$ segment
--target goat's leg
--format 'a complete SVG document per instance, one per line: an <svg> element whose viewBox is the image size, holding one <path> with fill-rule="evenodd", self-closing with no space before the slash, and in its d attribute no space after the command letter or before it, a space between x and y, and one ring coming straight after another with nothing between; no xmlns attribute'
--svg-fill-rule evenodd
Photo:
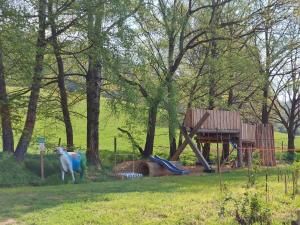
<svg viewBox="0 0 300 225"><path fill-rule="evenodd" d="M70 170L70 172L72 176L72 181L75 182L75 180L74 171L72 170Z"/></svg>
<svg viewBox="0 0 300 225"><path fill-rule="evenodd" d="M64 177L65 173L62 169L61 172L61 176L63 183L64 181Z"/></svg>

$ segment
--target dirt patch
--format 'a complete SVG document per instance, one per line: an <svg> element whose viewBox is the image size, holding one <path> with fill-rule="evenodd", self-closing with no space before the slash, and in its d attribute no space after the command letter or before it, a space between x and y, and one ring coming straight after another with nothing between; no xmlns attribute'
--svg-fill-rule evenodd
<svg viewBox="0 0 300 225"><path fill-rule="evenodd" d="M0 225L8 225L17 224L17 221L15 219L9 218L11 219L8 219L4 221L0 222Z"/></svg>
<svg viewBox="0 0 300 225"><path fill-rule="evenodd" d="M143 160L138 160L134 161L129 161L123 162L119 164L114 168L114 172L116 173L129 172L137 172L138 167L139 169L140 164L146 162Z"/></svg>

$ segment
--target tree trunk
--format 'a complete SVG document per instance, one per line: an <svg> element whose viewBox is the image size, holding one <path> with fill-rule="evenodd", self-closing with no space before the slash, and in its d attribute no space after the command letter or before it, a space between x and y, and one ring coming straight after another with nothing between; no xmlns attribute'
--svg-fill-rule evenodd
<svg viewBox="0 0 300 225"><path fill-rule="evenodd" d="M266 83L263 90L263 95L262 112L262 123L264 124L268 124L269 122L268 103L267 105L268 99L268 91L269 87L268 83ZM268 82L267 80L266 82Z"/></svg>
<svg viewBox="0 0 300 225"><path fill-rule="evenodd" d="M289 128L288 133L288 152L290 153L294 153L295 151L295 135L293 129L294 128Z"/></svg>
<svg viewBox="0 0 300 225"><path fill-rule="evenodd" d="M34 73L31 87L31 91L28 105L27 114L24 127L19 141L15 152L15 156L18 161L23 161L28 147L31 140L32 135L36 119L36 114L39 95L40 91L42 76L43 69L44 53L46 45L45 37L46 21L45 9L46 9L46 0L39 0L39 11L38 15L39 19L39 28L37 41L36 45L37 49L35 62Z"/></svg>
<svg viewBox="0 0 300 225"><path fill-rule="evenodd" d="M158 106L158 101L156 101L150 105L148 112L148 120L147 133L145 147L143 153L143 157L149 157L153 152L154 141L156 125L157 114Z"/></svg>
<svg viewBox="0 0 300 225"><path fill-rule="evenodd" d="M168 84L168 117L169 135L169 147L170 145L169 158L171 158L172 157L176 150L176 135L177 119L176 104L174 89L173 84L171 79Z"/></svg>
<svg viewBox="0 0 300 225"><path fill-rule="evenodd" d="M52 44L57 63L58 71L58 84L60 95L60 100L66 132L67 146L69 149L73 147L73 130L69 111L68 106L68 99L67 92L65 87L64 72L64 65L63 60L60 53L60 48L58 42L57 35L57 31L55 21L52 10L52 1L49 1L49 11L51 27L52 39Z"/></svg>
<svg viewBox="0 0 300 225"><path fill-rule="evenodd" d="M13 153L14 151L14 140L12 127L11 118L9 107L9 103L7 94L6 89L6 85L4 73L3 56L2 52L1 43L0 44L0 111L2 130L2 143L3 151L10 152L8 153Z"/></svg>
<svg viewBox="0 0 300 225"><path fill-rule="evenodd" d="M86 154L88 162L94 165L99 169L101 165L99 154L99 126L100 104L100 92L102 79L101 74L101 70L102 68L100 64L95 62L92 57L89 57L89 67L87 75L87 82L86 86L87 98L87 150Z"/></svg>

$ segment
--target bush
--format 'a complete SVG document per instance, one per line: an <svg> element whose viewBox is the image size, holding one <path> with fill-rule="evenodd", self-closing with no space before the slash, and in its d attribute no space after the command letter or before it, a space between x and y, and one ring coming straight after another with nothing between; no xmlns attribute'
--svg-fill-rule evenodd
<svg viewBox="0 0 300 225"><path fill-rule="evenodd" d="M46 154L44 158L44 171L45 177L51 176L55 174L59 174L60 172L60 166L59 161L56 155L52 154ZM40 176L40 159L39 155L28 155L25 160L24 163L25 167L30 171L35 174L35 175Z"/></svg>
<svg viewBox="0 0 300 225"><path fill-rule="evenodd" d="M288 162L300 162L300 154L297 152L291 153L293 152L284 152L283 154L282 152L281 159Z"/></svg>
<svg viewBox="0 0 300 225"><path fill-rule="evenodd" d="M224 217L226 211L227 205L229 202L233 202L234 206L233 213L235 217L235 219L238 224L245 225L260 224L264 224L268 225L272 224L271 215L270 209L265 205L261 199L259 199L257 194L250 194L246 192L243 198L241 199L236 199L230 196L225 198L221 206L220 212L219 215Z"/></svg>
<svg viewBox="0 0 300 225"><path fill-rule="evenodd" d="M39 185L40 183L40 179L38 176L27 169L26 168L23 163L17 163L12 155L2 154L1 153L0 162L0 187L18 186L21 185Z"/></svg>

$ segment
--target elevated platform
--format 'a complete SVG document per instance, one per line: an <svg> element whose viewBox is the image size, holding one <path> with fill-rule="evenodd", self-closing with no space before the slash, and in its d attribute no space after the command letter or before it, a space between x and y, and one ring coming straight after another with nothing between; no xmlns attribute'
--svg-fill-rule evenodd
<svg viewBox="0 0 300 225"><path fill-rule="evenodd" d="M241 127L241 119L240 114L239 112L235 112L219 110L215 110L193 109L188 109L186 115L184 122L184 126L187 128L193 129L201 118L202 118L205 113L209 113L209 116L206 121L202 124L201 129L204 131L211 132L209 133L218 132L220 133L225 132L235 132L240 131Z"/></svg>
<svg viewBox="0 0 300 225"><path fill-rule="evenodd" d="M198 143L225 143L234 142L237 147L239 161L241 162L244 154L251 158L252 151L256 149L260 151L261 164L265 166L272 166L276 164L275 155L273 126L270 124L265 125L261 124L251 124L243 123L239 112L234 111L216 110L194 109L188 109L185 116L183 128L188 132L190 137L186 133L185 137L190 138L194 136ZM178 158L187 143L186 141L185 145L179 147L175 154L174 159ZM192 147L193 151L202 157L201 153L189 139L188 141Z"/></svg>

